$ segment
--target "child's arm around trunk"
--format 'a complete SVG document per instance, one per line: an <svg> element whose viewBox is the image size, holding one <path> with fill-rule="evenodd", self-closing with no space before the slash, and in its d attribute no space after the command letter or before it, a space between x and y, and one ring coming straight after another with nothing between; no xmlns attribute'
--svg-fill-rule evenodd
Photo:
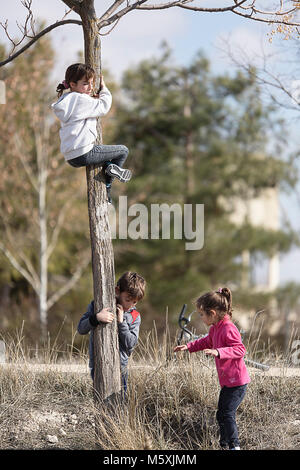
<svg viewBox="0 0 300 470"><path fill-rule="evenodd" d="M114 314L111 313L108 308L103 308L100 312L96 313L94 311L94 300L89 305L87 311L81 318L78 325L77 330L79 334L84 335L90 332L92 329L97 327L101 323L111 323L114 318Z"/></svg>

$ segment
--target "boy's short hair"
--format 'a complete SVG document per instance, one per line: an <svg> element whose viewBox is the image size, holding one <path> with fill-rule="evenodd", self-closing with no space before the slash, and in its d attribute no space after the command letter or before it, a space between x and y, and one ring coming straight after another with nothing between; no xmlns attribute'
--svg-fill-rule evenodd
<svg viewBox="0 0 300 470"><path fill-rule="evenodd" d="M128 271L121 276L117 282L117 287L119 287L120 293L127 292L130 296L139 301L144 297L145 292L146 282L144 278L135 272Z"/></svg>

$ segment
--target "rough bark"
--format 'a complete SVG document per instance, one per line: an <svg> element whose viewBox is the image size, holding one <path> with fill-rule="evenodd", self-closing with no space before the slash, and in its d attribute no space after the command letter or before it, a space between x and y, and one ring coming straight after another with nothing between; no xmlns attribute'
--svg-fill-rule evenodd
<svg viewBox="0 0 300 470"><path fill-rule="evenodd" d="M106 189L100 167L92 166L86 168L88 203L91 244L95 311L97 312L104 307L108 307L115 313L115 296L114 285L115 281L114 264L114 257L108 215L108 207L106 199ZM121 387L119 350L116 320L110 324L100 324L94 332L94 347L95 369L94 382L95 396L97 400L109 402L114 401L114 398L119 396ZM85 62L94 68L99 79L101 66L100 51L100 37L98 31L96 14L94 9L93 0L84 2L84 7L80 12L83 25L85 52ZM98 143L102 142L101 129L98 128Z"/></svg>

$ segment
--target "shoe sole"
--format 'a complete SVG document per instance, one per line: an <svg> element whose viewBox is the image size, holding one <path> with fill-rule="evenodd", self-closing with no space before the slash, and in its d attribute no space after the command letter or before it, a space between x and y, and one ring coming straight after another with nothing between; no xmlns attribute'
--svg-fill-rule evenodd
<svg viewBox="0 0 300 470"><path fill-rule="evenodd" d="M123 169L120 167L114 164L110 164L107 168L105 172L110 176L115 177L120 181L123 182L127 182L131 179L132 175L132 173L131 171L127 169Z"/></svg>

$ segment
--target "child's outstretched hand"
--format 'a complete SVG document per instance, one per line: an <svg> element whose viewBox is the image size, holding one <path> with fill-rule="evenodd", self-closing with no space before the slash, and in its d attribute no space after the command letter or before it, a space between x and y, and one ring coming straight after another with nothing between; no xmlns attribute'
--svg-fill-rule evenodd
<svg viewBox="0 0 300 470"><path fill-rule="evenodd" d="M219 354L218 350L214 349L204 349L203 352L207 355L209 355L217 357L219 356Z"/></svg>
<svg viewBox="0 0 300 470"><path fill-rule="evenodd" d="M176 352L178 352L188 350L187 345L185 344L183 345L179 345L175 347L173 351Z"/></svg>
<svg viewBox="0 0 300 470"><path fill-rule="evenodd" d="M111 323L112 322L114 318L114 314L109 311L109 308L103 308L101 311L96 314L96 317L99 322L107 323Z"/></svg>

